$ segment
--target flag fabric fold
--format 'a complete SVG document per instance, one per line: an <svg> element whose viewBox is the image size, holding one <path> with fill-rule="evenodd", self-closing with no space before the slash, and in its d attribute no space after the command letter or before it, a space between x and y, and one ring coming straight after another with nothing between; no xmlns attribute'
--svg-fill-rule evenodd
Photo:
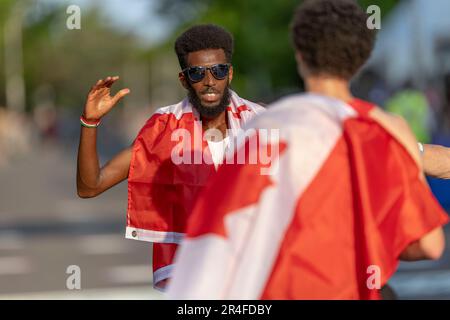
<svg viewBox="0 0 450 320"><path fill-rule="evenodd" d="M207 142L203 139L203 132L199 115L186 98L178 104L158 109L146 123L137 136L134 142L128 180L128 201L126 238L131 239L153 242L153 258L154 286L162 288L165 279L169 278L173 267L172 262L177 246L183 238L187 219L191 211L196 198L216 171L213 164ZM239 97L235 92L231 92L230 104L227 108L227 118L230 129L235 131L239 129L256 114L263 111L263 107ZM185 159L191 160L176 165L171 157L175 149ZM180 149L180 141L184 147ZM175 132L181 133L178 137Z"/></svg>
<svg viewBox="0 0 450 320"><path fill-rule="evenodd" d="M317 95L309 94L290 96L279 101L248 125L258 129L280 129L279 141L269 140L265 146L246 143L240 148L247 148L250 155L263 147L278 146L279 156L271 159L270 175L261 175L262 164L224 164L210 182L198 200L188 223L186 236L176 255L176 266L168 291L169 298L178 299L379 299L379 290L370 283L373 270L379 271L379 285L384 285L396 270L400 253L411 243L448 221L448 216L439 205L429 189L414 159L394 136L369 115L373 105L360 100L349 103Z"/></svg>

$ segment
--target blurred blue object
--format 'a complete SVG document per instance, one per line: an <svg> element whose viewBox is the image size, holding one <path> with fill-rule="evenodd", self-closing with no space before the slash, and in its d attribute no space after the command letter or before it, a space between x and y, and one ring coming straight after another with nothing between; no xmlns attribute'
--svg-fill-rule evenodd
<svg viewBox="0 0 450 320"><path fill-rule="evenodd" d="M433 193L443 208L448 212L449 212L450 206L450 180L446 180L427 177L427 179Z"/></svg>

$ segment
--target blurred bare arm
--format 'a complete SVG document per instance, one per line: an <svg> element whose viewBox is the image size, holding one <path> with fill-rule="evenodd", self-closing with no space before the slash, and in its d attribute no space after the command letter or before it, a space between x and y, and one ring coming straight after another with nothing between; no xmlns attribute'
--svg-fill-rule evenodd
<svg viewBox="0 0 450 320"><path fill-rule="evenodd" d="M432 177L443 179L450 179L450 148L442 146L429 144L424 145L424 151L422 156L425 174Z"/></svg>
<svg viewBox="0 0 450 320"><path fill-rule="evenodd" d="M408 151L416 162L420 171L420 178L425 180L423 172L429 175L429 170L424 163L426 161L430 161L430 158L421 156L415 136L404 119L400 117L386 113L377 108L372 111L372 116L387 128L392 134L398 138ZM430 259L435 260L440 258L445 248L445 237L442 227L438 227L426 234L416 241L408 245L400 255L400 260L411 261ZM432 152L427 156L433 156ZM425 149L424 156L428 149ZM443 155L437 155L440 157Z"/></svg>
<svg viewBox="0 0 450 320"><path fill-rule="evenodd" d="M89 128L82 126L81 128L77 167L77 192L80 197L85 198L94 197L99 194L127 178L131 159L131 147L126 148L118 154L101 168L99 162L97 148L97 128ZM120 91L113 97L110 96L110 89L113 83L118 80L118 77L109 77L103 80L99 80L91 89L88 96L83 115L88 121L98 121L113 108L119 100L129 93L129 89L124 89Z"/></svg>
<svg viewBox="0 0 450 320"><path fill-rule="evenodd" d="M423 260L427 259L436 260L441 257L445 247L445 238L444 233L441 227L438 227L427 234L423 237L416 241L410 244L400 255L400 259L406 261L412 261Z"/></svg>

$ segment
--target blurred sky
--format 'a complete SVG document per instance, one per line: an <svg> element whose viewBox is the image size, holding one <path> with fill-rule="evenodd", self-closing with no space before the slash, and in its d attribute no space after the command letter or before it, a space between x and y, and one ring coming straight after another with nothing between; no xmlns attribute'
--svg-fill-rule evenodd
<svg viewBox="0 0 450 320"><path fill-rule="evenodd" d="M81 9L81 13L83 17L83 9L91 8L94 6L101 8L101 13L105 15L105 19L121 29L135 33L147 45L155 45L161 42L169 35L173 28L174 23L164 19L156 13L157 7L161 0L98 0L94 1L90 0L37 0L39 3L61 5L61 3L67 3L67 6L72 5L78 5Z"/></svg>

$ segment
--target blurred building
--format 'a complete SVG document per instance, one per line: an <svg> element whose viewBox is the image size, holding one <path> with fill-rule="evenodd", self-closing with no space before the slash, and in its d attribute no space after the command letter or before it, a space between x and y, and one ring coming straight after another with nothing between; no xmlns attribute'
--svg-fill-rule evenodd
<svg viewBox="0 0 450 320"><path fill-rule="evenodd" d="M450 71L450 20L448 16L450 9L450 1L444 0L436 0L432 2L424 0L401 1L393 10L383 23L379 32L376 46L369 64L370 68L376 68L391 87L399 86L409 80L416 86L424 88L428 82Z"/></svg>

